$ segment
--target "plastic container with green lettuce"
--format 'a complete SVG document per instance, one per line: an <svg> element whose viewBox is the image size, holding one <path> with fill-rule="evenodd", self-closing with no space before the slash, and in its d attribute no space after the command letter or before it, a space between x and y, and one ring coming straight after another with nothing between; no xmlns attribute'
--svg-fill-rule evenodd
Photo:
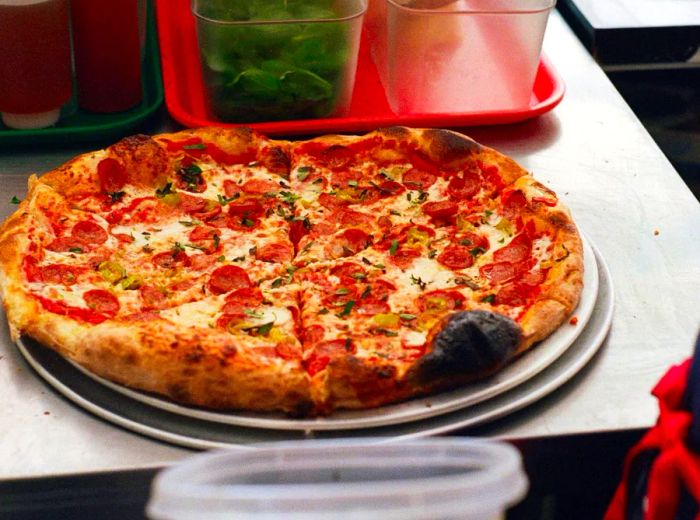
<svg viewBox="0 0 700 520"><path fill-rule="evenodd" d="M232 123L343 116L349 107L354 81L363 15L367 7L367 0L192 0L192 9L195 16L204 78L210 112L219 120Z"/></svg>

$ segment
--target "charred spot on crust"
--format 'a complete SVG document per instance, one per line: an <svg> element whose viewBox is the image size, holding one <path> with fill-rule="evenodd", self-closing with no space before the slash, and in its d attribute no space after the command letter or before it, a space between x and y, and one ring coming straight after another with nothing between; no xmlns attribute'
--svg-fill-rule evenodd
<svg viewBox="0 0 700 520"><path fill-rule="evenodd" d="M503 364L515 351L521 336L521 330L518 324L506 316L483 310L469 310L455 313L449 316L442 329L434 338L432 351L422 358L414 368L413 376L418 383L429 383L442 378L459 377L488 373Z"/></svg>
<svg viewBox="0 0 700 520"><path fill-rule="evenodd" d="M472 154L481 150L481 146L470 138L450 131L439 129L429 129L424 131L423 135L429 144L429 152L431 156L440 161L449 162Z"/></svg>
<svg viewBox="0 0 700 520"><path fill-rule="evenodd" d="M394 126L392 127L381 128L377 130L378 133L386 137L397 138L405 138L410 136L410 131L406 127L400 126Z"/></svg>

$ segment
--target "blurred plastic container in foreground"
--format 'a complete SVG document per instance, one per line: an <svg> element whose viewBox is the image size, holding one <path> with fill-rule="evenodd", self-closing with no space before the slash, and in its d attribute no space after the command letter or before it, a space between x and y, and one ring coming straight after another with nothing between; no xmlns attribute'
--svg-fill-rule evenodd
<svg viewBox="0 0 700 520"><path fill-rule="evenodd" d="M71 98L71 66L68 0L0 0L0 47L2 54L0 61L0 110L3 122L9 127L18 129L41 128L53 125L59 118L61 106Z"/></svg>
<svg viewBox="0 0 700 520"><path fill-rule="evenodd" d="M346 113L352 96L363 17L367 7L366 0L272 0L253 2L246 0L192 0L192 10L195 16L205 86L210 113L221 121L236 122L249 122L341 116Z"/></svg>
<svg viewBox="0 0 700 520"><path fill-rule="evenodd" d="M371 0L367 23L372 45L372 53L392 110L397 113L452 113L523 109L529 103L540 57L543 38L549 14L556 0Z"/></svg>
<svg viewBox="0 0 700 520"><path fill-rule="evenodd" d="M386 520L496 520L504 517L504 511L524 497L528 486L518 451L508 444L485 440L443 437L391 443L378 439L285 442L259 445L258 449L217 451L195 456L161 472L154 481L147 513L154 520L272 519L279 520L377 519Z"/></svg>

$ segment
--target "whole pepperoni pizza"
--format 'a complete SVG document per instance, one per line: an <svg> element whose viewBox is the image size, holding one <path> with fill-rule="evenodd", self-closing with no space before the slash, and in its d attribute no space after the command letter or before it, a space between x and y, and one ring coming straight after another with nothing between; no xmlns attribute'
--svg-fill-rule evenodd
<svg viewBox="0 0 700 520"><path fill-rule="evenodd" d="M568 321L582 291L582 244L570 214L553 193L507 157L460 134L445 130L394 127L359 136L327 136L296 142L269 139L246 129L197 129L162 135L129 137L105 149L80 156L39 178L31 176L28 196L0 229L1 288L12 337L29 336L97 375L134 388L167 396L178 402L218 409L279 411L298 416L326 415L337 409L364 409L441 391L494 373Z"/></svg>

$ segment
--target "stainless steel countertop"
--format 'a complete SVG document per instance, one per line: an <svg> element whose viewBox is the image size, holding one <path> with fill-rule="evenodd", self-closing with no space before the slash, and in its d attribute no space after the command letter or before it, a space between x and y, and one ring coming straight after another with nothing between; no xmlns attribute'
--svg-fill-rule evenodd
<svg viewBox="0 0 700 520"><path fill-rule="evenodd" d="M656 402L650 395L651 388L668 367L690 355L700 323L700 205L606 77L555 11L545 37L545 50L568 87L563 101L555 110L535 120L514 125L463 130L481 142L511 155L559 194L572 211L580 227L601 252L612 272L616 301L612 330L597 356L573 380L548 397L518 413L477 429L479 435L519 438L560 435L649 427L656 419ZM30 369L11 342L5 325L0 331L0 479L150 467L170 463L193 453L119 428L98 418L59 396ZM13 195L24 197L28 173L45 171L94 146L0 150L0 217L5 218L15 207L8 202Z"/></svg>

